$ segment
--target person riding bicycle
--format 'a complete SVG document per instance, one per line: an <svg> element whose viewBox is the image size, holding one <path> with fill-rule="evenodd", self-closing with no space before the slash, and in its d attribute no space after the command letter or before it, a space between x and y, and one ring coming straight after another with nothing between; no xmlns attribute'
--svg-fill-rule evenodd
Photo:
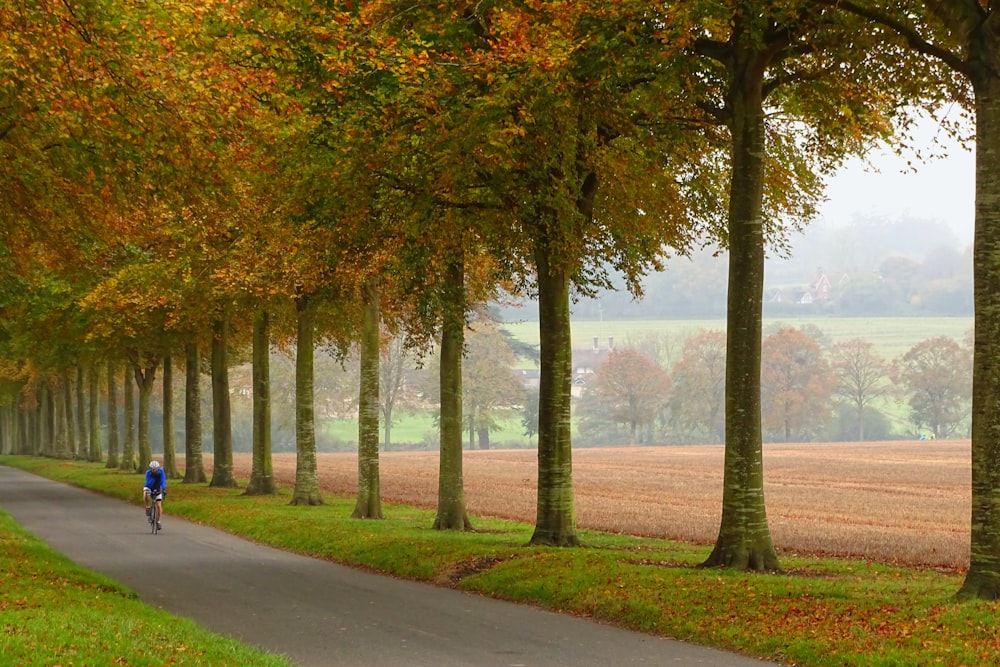
<svg viewBox="0 0 1000 667"><path fill-rule="evenodd" d="M162 500L166 493L166 483L167 481L165 472L158 461L152 460L149 464L146 474L143 492L144 503L147 517L152 517L152 512L151 499L155 500L158 510L159 517L162 517ZM157 530L163 529L159 521L157 525Z"/></svg>

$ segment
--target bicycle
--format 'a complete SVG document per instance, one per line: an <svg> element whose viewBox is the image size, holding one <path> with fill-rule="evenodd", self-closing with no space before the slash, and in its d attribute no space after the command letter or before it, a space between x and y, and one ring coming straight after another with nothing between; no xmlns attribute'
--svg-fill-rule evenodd
<svg viewBox="0 0 1000 667"><path fill-rule="evenodd" d="M149 514L147 518L150 524L151 534L158 534L160 523L160 507L158 502L162 502L163 496L163 492L158 492L155 494L150 494L151 505Z"/></svg>

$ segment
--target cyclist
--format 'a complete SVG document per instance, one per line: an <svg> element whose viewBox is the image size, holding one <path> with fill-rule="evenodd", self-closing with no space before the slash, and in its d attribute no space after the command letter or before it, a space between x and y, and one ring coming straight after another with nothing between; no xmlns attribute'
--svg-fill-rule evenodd
<svg viewBox="0 0 1000 667"><path fill-rule="evenodd" d="M166 475L159 462L153 459L149 464L146 472L145 483L143 490L143 494L145 509L147 517L152 517L151 499L155 499L159 512L159 514L162 518L162 499L166 492ZM158 522L156 530L161 530L162 526Z"/></svg>

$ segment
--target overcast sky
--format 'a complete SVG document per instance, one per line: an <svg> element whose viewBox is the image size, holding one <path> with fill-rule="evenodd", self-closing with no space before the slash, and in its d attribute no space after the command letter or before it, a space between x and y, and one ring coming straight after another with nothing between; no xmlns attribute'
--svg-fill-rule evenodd
<svg viewBox="0 0 1000 667"><path fill-rule="evenodd" d="M956 142L942 138L935 127L930 127L922 134L929 140L937 137L946 156L915 164L916 172L907 169L907 157L899 157L888 151L881 151L869 157L878 168L878 172L870 171L860 159L850 162L828 184L827 193L828 201L821 209L821 224L836 225L850 224L857 217L915 218L937 220L947 224L963 244L971 244L973 237L974 196L974 157L972 151L960 147Z"/></svg>

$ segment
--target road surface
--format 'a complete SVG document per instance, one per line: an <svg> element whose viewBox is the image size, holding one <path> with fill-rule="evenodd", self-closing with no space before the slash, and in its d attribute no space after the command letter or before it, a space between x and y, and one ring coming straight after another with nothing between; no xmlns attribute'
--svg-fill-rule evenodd
<svg viewBox="0 0 1000 667"><path fill-rule="evenodd" d="M0 465L0 506L25 528L80 565L106 575L136 591L143 601L191 619L207 629L286 656L302 667L530 667L661 665L748 667L772 664L717 650L632 632L587 620L435 586L389 578L259 545L220 531L171 517L168 504L162 534L151 535L140 507Z"/></svg>

